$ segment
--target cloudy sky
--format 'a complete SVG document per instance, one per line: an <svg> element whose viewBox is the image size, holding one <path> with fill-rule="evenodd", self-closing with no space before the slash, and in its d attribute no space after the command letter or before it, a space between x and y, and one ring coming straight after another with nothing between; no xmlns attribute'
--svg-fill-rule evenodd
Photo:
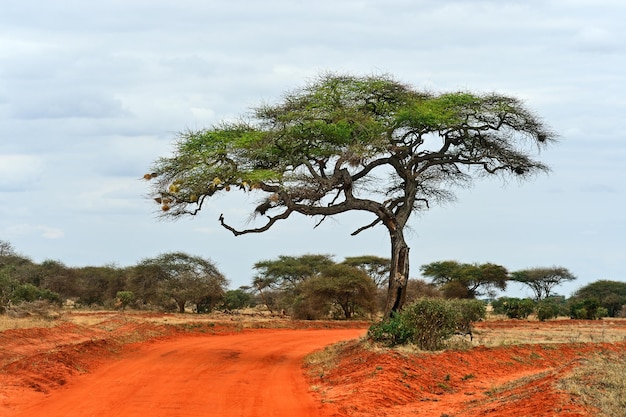
<svg viewBox="0 0 626 417"><path fill-rule="evenodd" d="M410 233L412 277L419 277L419 265L439 260L498 263L511 270L554 265L566 267L580 279L558 290L566 296L586 283L601 279L626 280L626 222L623 214L626 196L626 4L621 0L384 0L257 1L253 0L93 0L25 0L3 3L0 20L0 240L10 241L18 252L38 262L52 258L69 266L134 265L142 259L175 250L211 258L236 287L251 282L254 262L284 255L323 253L336 255L336 260L363 254L389 256L389 241L382 227L350 237L351 232L371 219L346 214L313 230L314 220L296 216L265 234L235 237L216 222L221 211L233 224L244 223L253 204L241 195L216 200L199 216L174 222L157 221L157 206L147 199L147 184L140 179L157 157L169 155L177 131L204 127L247 113L252 106L279 100L282 94L327 71L359 75L390 74L400 81L432 91L496 92L520 97L560 135L560 142L540 155L553 171L528 183L479 182L471 190L458 190L458 201L414 217ZM519 287L511 286L512 294L530 295Z"/></svg>

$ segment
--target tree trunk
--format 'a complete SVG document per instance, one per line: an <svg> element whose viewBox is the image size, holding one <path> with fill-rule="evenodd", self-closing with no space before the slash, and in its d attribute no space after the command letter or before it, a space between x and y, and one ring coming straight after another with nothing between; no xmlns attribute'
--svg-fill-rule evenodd
<svg viewBox="0 0 626 417"><path fill-rule="evenodd" d="M270 306L260 286L257 286L257 288L260 294L262 300L265 305L269 311L271 315L273 315L273 311Z"/></svg>
<svg viewBox="0 0 626 417"><path fill-rule="evenodd" d="M394 313L402 309L406 298L406 292L409 275L409 248L406 243L402 231L397 231L390 234L392 251L388 291L384 314L385 319L389 317Z"/></svg>

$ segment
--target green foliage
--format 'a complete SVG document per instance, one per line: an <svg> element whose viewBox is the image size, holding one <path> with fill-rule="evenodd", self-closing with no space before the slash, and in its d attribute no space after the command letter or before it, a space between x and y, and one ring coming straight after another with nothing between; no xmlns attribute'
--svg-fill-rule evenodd
<svg viewBox="0 0 626 417"><path fill-rule="evenodd" d="M84 305L104 305L109 301L117 298L117 292L126 290L127 271L114 265L107 265L99 267L90 266L73 269L72 272L75 287L71 294L79 299L80 303Z"/></svg>
<svg viewBox="0 0 626 417"><path fill-rule="evenodd" d="M401 313L408 325L414 329L411 340L418 348L426 350L437 350L443 348L445 340L455 333L458 317L458 315L450 303L436 299L423 299L409 306Z"/></svg>
<svg viewBox="0 0 626 417"><path fill-rule="evenodd" d="M300 320L317 320L329 317L331 305L327 302L323 303L318 302L318 300L312 297L307 297L306 294L298 294L293 300L290 307L292 314L292 318Z"/></svg>
<svg viewBox="0 0 626 417"><path fill-rule="evenodd" d="M116 298L119 303L123 311L126 307L135 300L135 296L133 292L131 291L126 290L122 291L118 291L116 294Z"/></svg>
<svg viewBox="0 0 626 417"><path fill-rule="evenodd" d="M364 255L366 256L346 257L343 263L360 269L367 273L374 281L377 287L381 288L387 285L390 269L390 259L371 255Z"/></svg>
<svg viewBox="0 0 626 417"><path fill-rule="evenodd" d="M599 319L608 315L608 310L600 305L600 302L596 299L590 298L592 299L572 299L570 302L570 317L573 319L590 320L594 320Z"/></svg>
<svg viewBox="0 0 626 417"><path fill-rule="evenodd" d="M17 281L13 279L10 273L11 268L7 267L2 267L0 270L0 313L4 313L6 309L10 304L15 288L19 285Z"/></svg>
<svg viewBox="0 0 626 417"><path fill-rule="evenodd" d="M481 264L463 264L456 261L439 261L421 266L422 275L431 278L433 283L438 286L443 293L448 298L475 298L480 295L490 295L494 289L505 290L508 277L508 271L502 266L489 263Z"/></svg>
<svg viewBox="0 0 626 417"><path fill-rule="evenodd" d="M254 298L250 292L245 291L240 288L235 290L229 290L225 292L222 303L222 307L227 310L236 310L248 307L254 306Z"/></svg>
<svg viewBox="0 0 626 417"><path fill-rule="evenodd" d="M394 346L407 344L411 341L415 332L414 330L404 318L401 312L392 314L389 318L373 324L368 330L368 338L374 341L391 347Z"/></svg>
<svg viewBox="0 0 626 417"><path fill-rule="evenodd" d="M59 294L53 292L47 289L40 288L35 286L31 284L23 284L16 287L13 292L11 299L13 303L26 302L31 302L39 300L43 300L52 303L60 303L60 298Z"/></svg>
<svg viewBox="0 0 626 417"><path fill-rule="evenodd" d="M275 260L266 260L258 262L254 264L254 269L258 271L254 281L255 286L286 289L287 288L293 288L302 282L309 278L319 275L323 269L334 264L331 255L313 254L306 254L301 256L287 256L281 255Z"/></svg>
<svg viewBox="0 0 626 417"><path fill-rule="evenodd" d="M197 312L208 312L222 299L228 281L210 260L180 252L164 253L157 257L143 260L140 265L143 273L155 274L157 283L158 293L162 298L162 305L166 305L171 300L176 301L179 313L184 313L187 301L195 304Z"/></svg>
<svg viewBox="0 0 626 417"><path fill-rule="evenodd" d="M436 350L444 348L446 340L456 333L471 333L471 323L483 319L486 311L484 303L476 300L452 300L423 298L407 306L400 312L393 315L389 318L371 326L368 332L368 337L373 340L389 346L411 343L424 350Z"/></svg>
<svg viewBox="0 0 626 417"><path fill-rule="evenodd" d="M452 306L456 312L457 316L455 328L457 333L467 334L473 337L472 332L472 323L483 320L486 316L486 306L484 302L479 300L461 300L450 300Z"/></svg>
<svg viewBox="0 0 626 417"><path fill-rule="evenodd" d="M523 299L506 297L502 297L492 302L493 311L497 314L503 314L512 319L524 319L534 312L535 304L532 300L527 298Z"/></svg>
<svg viewBox="0 0 626 417"><path fill-rule="evenodd" d="M52 304L60 304L60 295L46 288L42 288L29 283L22 283L14 276L19 276L20 268L25 264L20 261L15 263L10 263L0 266L0 314L5 313L10 306L25 304L30 304L34 305L37 303L42 302L47 305ZM3 260L7 261L6 256Z"/></svg>
<svg viewBox="0 0 626 417"><path fill-rule="evenodd" d="M540 321L544 321L556 318L561 315L568 314L564 311L563 298L561 297L550 297L541 300L536 304L535 308L535 312L537 317Z"/></svg>
<svg viewBox="0 0 626 417"><path fill-rule="evenodd" d="M300 288L302 297L319 306L327 306L331 309L336 308L340 310L344 318L351 319L355 314L372 314L376 308L376 286L368 274L357 268L346 264L336 264L325 267L319 275L311 278L302 283ZM323 312L324 308L316 310Z"/></svg>
<svg viewBox="0 0 626 417"><path fill-rule="evenodd" d="M583 300L585 299L596 300L600 306L607 310L607 315L610 317L615 317L620 313L622 306L626 305L626 282L606 280L598 280L600 281L593 282L579 289L572 297L575 300Z"/></svg>

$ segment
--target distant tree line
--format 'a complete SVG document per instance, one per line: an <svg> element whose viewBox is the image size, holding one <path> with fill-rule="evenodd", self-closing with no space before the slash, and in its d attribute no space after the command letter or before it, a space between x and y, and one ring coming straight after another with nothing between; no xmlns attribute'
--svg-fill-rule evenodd
<svg viewBox="0 0 626 417"><path fill-rule="evenodd" d="M228 289L229 282L211 260L179 252L166 253L142 260L136 265L127 267L113 265L78 267L68 267L59 261L47 260L39 264L17 253L9 242L0 240L0 314L27 303L70 304L79 307L160 310L165 311L206 313L216 309L229 311L259 305L276 314L286 314L297 319L336 319L370 318L384 311L387 294L390 259L368 255L346 258L338 263L329 254L307 254L299 256L281 256L253 264L254 275L249 286ZM556 287L577 278L563 267L535 268L512 272L498 264L468 264L448 260L422 265L420 269L424 279L409 279L404 302L408 305L423 299L489 300L495 313L522 319L532 314L543 321L562 315L578 319L626 316L626 282L600 280L582 287L568 299L555 293ZM509 282L516 282L528 287L533 298L496 297L497 291L505 290Z"/></svg>
<svg viewBox="0 0 626 417"><path fill-rule="evenodd" d="M184 312L187 308L199 313L210 311L227 300L228 290L228 281L210 260L182 253L169 253L142 260L138 265L127 267L119 267L114 265L79 267L68 267L59 261L47 260L38 264L17 253L8 242L0 241L0 314L20 304L44 301L53 304L61 305L65 303L80 307L122 308L153 309Z"/></svg>

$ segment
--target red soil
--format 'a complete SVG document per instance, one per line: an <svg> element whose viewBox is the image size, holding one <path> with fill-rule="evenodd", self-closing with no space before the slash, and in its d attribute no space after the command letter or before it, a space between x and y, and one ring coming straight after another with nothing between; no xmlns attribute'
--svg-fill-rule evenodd
<svg viewBox="0 0 626 417"><path fill-rule="evenodd" d="M50 329L9 330L0 333L0 417L138 416L142 415L175 417L202 416L376 416L467 417L490 416L506 417L591 416L575 400L558 388L558 381L585 357L604 350L626 353L626 342L512 345L435 353L401 353L396 351L366 350L360 342L351 341L341 355L339 366L321 376L302 369L304 355L340 340L357 339L365 333L364 324L356 324L354 328L328 328L329 324L282 321L285 327L327 327L322 329L258 329L238 330L234 325L210 323L176 326L116 318L90 326L65 323ZM482 327L504 328L545 325L519 322L487 322ZM545 326L572 326L570 321L561 324L551 322Z"/></svg>
<svg viewBox="0 0 626 417"><path fill-rule="evenodd" d="M261 329L237 331L231 327L200 325L193 328L194 334L160 326L130 324L118 327L108 336L96 330L71 324L64 324L52 329L13 330L0 333L2 371L0 375L0 416L13 417L39 416L54 417L104 416L133 417L144 415L174 417L181 416L282 416L286 417L332 415L333 410L317 401L311 393L302 372L302 361L306 354L338 341L357 338L364 334L365 328L309 329ZM146 329L161 338L125 346L120 340L132 334L140 338L152 337L140 334Z"/></svg>
<svg viewBox="0 0 626 417"><path fill-rule="evenodd" d="M444 416L465 417L491 416L496 417L550 417L555 416L584 417L598 415L594 410L587 410L569 394L559 389L559 382L586 358L600 352L615 352L626 356L626 342L600 343L577 343L521 344L492 347L479 346L468 350L436 352L404 353L393 351L365 349L361 343L353 342L343 350L338 366L321 376L309 376L310 383L320 386L322 400L338 405L340 414L348 416L440 417ZM479 329L518 331L518 337L532 336L532 331L550 329L555 334L568 330L578 338L578 329L593 335L610 325L621 340L626 340L621 336L626 330L626 322L579 322L566 320L546 322L503 321L479 323Z"/></svg>

